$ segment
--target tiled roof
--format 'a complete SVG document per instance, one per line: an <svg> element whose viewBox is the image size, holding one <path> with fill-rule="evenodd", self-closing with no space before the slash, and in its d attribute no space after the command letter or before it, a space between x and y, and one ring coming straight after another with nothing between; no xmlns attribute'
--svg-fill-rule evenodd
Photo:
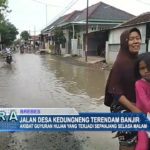
<svg viewBox="0 0 150 150"><path fill-rule="evenodd" d="M150 22L150 12L145 12L147 13L144 13L138 16L133 18L134 19L129 19L131 20L127 21L119 26L118 27L130 26L133 25L140 24L148 22Z"/></svg>
<svg viewBox="0 0 150 150"><path fill-rule="evenodd" d="M93 19L106 20L127 20L135 16L133 15L121 10L107 4L102 2L100 2L96 4L89 7L88 12L89 16L88 14L89 19ZM78 21L85 20L86 18L86 9L84 9L82 13L78 19Z"/></svg>
<svg viewBox="0 0 150 150"><path fill-rule="evenodd" d="M101 21L99 20L106 21L124 21L129 20L129 19L134 17L134 16L124 11L118 9L114 7L109 5L102 2L100 2L96 4L89 7L88 10L88 17L89 21L92 20L96 20ZM65 23L78 22L87 20L86 19L86 8L81 11L74 11L71 13L63 16L59 18L51 24L41 31L45 31L48 30L52 27L57 25L61 25Z"/></svg>
<svg viewBox="0 0 150 150"><path fill-rule="evenodd" d="M75 11L69 14L67 14L59 18L51 24L44 29L43 28L43 32L45 30L47 30L54 26L62 24L66 22L70 22L76 20L77 17L78 19L78 17L81 13L81 11Z"/></svg>
<svg viewBox="0 0 150 150"><path fill-rule="evenodd" d="M79 17L81 15L82 11L74 11L70 17L68 18L68 22L76 21Z"/></svg>
<svg viewBox="0 0 150 150"><path fill-rule="evenodd" d="M80 15L76 21L79 21L86 20L86 11L87 9L85 8ZM90 15L94 10L95 12L95 10L98 6L100 3L96 3L98 4L93 5L88 8L88 17L88 19Z"/></svg>

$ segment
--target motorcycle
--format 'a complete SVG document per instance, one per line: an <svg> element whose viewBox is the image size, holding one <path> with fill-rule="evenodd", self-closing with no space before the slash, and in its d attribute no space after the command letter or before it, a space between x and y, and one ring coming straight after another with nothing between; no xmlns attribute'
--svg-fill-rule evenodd
<svg viewBox="0 0 150 150"><path fill-rule="evenodd" d="M6 56L6 62L9 64L13 63L12 62L12 55L10 54Z"/></svg>
<svg viewBox="0 0 150 150"><path fill-rule="evenodd" d="M20 48L20 53L23 54L24 52L24 48Z"/></svg>

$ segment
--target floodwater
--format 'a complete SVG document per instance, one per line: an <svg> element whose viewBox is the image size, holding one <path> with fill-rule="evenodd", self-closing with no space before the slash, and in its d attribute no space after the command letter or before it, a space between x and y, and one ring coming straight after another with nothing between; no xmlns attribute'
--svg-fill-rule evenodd
<svg viewBox="0 0 150 150"><path fill-rule="evenodd" d="M104 94L104 88L109 71L103 71L83 66L73 64L68 61L64 61L58 57L49 55L23 54L14 54L14 63L10 66L4 63L4 59L0 59L0 107L31 108L39 107L40 108L75 108L79 112L105 112L110 110L103 105L103 101L101 98ZM19 133L0 133L0 149L4 150L8 149L13 150L114 150L118 149L117 140L112 138L113 135L109 132L75 132L71 133L65 132L61 132L57 133L53 132L35 132Z"/></svg>

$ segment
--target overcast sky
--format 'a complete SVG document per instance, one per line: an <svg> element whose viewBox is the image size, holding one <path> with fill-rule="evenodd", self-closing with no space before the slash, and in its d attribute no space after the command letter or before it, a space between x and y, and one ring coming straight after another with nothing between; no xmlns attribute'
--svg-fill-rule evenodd
<svg viewBox="0 0 150 150"><path fill-rule="evenodd" d="M30 31L31 36L32 35L36 34L36 35L40 33L40 32L45 26L49 24L55 19L62 15L69 13L75 10L81 10L85 8L86 8L86 6L87 0L9 0L9 7L12 11L11 13L7 15L7 17L10 21L10 22L14 24L18 30L20 32L24 30ZM105 3L120 9L130 13L134 15L138 15L142 13L150 11L150 1L148 0L101 0ZM89 0L89 6L90 6L99 2L100 2L100 0Z"/></svg>

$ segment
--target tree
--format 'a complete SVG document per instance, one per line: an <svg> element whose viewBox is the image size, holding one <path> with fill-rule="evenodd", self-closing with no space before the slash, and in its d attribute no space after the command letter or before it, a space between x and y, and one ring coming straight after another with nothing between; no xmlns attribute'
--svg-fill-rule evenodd
<svg viewBox="0 0 150 150"><path fill-rule="evenodd" d="M0 29L1 39L1 43L5 45L10 46L16 38L16 36L18 33L18 32L15 26L9 22L7 21L2 21L4 22L0 23Z"/></svg>
<svg viewBox="0 0 150 150"><path fill-rule="evenodd" d="M29 31L22 31L20 35L22 39L26 41L29 40L30 36L31 35L27 32Z"/></svg>
<svg viewBox="0 0 150 150"><path fill-rule="evenodd" d="M61 28L56 28L54 31L54 40L56 44L62 44L66 42L66 41L63 31L62 32Z"/></svg>
<svg viewBox="0 0 150 150"><path fill-rule="evenodd" d="M10 10L8 10L8 0L0 0L0 34L1 40L0 42L3 44L7 45L11 45L14 40L16 39L16 34L17 36L18 32L15 26L9 22L9 21L5 19L6 14L10 12Z"/></svg>
<svg viewBox="0 0 150 150"><path fill-rule="evenodd" d="M6 20L5 19L4 13L5 14L9 12L11 11L9 10L8 9L8 0L0 0L0 23L1 23Z"/></svg>
<svg viewBox="0 0 150 150"><path fill-rule="evenodd" d="M64 34L61 28L57 28L54 30L54 34L55 48L56 54L61 54L60 45L60 44L64 44L66 41Z"/></svg>

